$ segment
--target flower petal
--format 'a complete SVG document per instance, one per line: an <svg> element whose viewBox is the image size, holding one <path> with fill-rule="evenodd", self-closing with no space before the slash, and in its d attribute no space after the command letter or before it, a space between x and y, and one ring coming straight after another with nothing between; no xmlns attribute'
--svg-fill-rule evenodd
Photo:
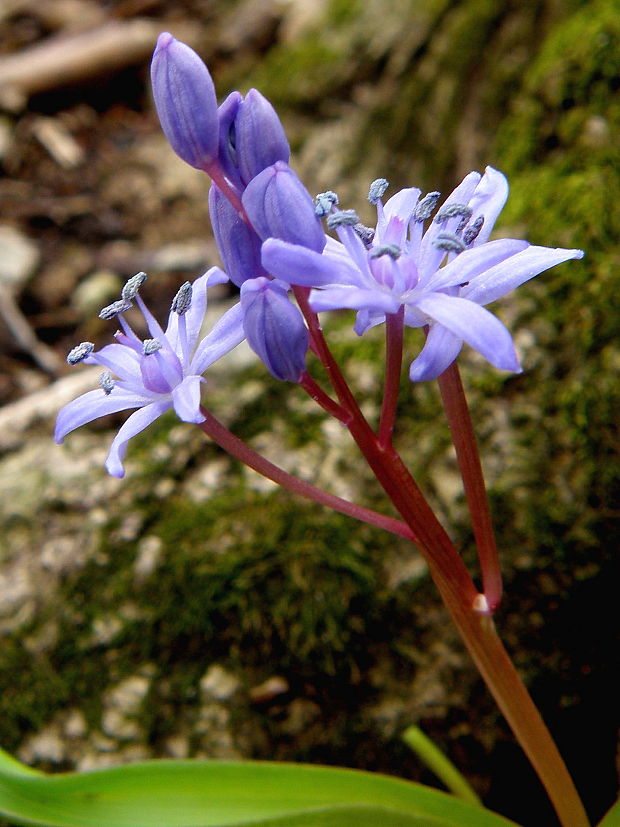
<svg viewBox="0 0 620 827"><path fill-rule="evenodd" d="M105 465L106 469L111 476L123 477L125 472L122 462L126 452L128 441L147 427L156 419L172 407L172 403L169 399L164 401L160 401L149 404L132 414L123 425L112 442Z"/></svg>
<svg viewBox="0 0 620 827"><path fill-rule="evenodd" d="M262 249L262 263L268 272L288 283L310 287L332 284L348 284L357 285L362 283L361 274L348 258L340 256L323 255L303 246L271 238L264 242Z"/></svg>
<svg viewBox="0 0 620 827"><path fill-rule="evenodd" d="M192 360L189 370L193 375L201 375L211 365L239 344L245 337L243 326L243 315L241 307L238 302L222 316L200 343Z"/></svg>
<svg viewBox="0 0 620 827"><path fill-rule="evenodd" d="M424 286L427 290L439 290L469 282L483 274L492 267L521 252L529 246L526 241L511 239L500 239L495 241L489 242L480 247L468 249L461 253L433 274L429 280Z"/></svg>
<svg viewBox="0 0 620 827"><path fill-rule="evenodd" d="M473 248L486 242L493 228L497 218L504 206L508 196L509 188L507 179L502 173L487 165L485 172L475 190L468 204L472 211L472 222L479 216L483 216L484 222L476 238L472 243Z"/></svg>
<svg viewBox="0 0 620 827"><path fill-rule="evenodd" d="M321 290L315 290L311 292L309 303L312 309L317 312L339 309L355 309L360 310L365 308L374 311L392 314L397 313L401 305L399 298L392 294L378 290L350 287L332 287Z"/></svg>
<svg viewBox="0 0 620 827"><path fill-rule="evenodd" d="M185 422L196 423L203 422L205 418L200 410L201 398L201 385L204 381L201 376L191 375L184 378L183 381L172 390L172 397L174 409L178 417Z"/></svg>
<svg viewBox="0 0 620 827"><path fill-rule="evenodd" d="M441 324L431 324L425 344L421 352L411 364L409 375L411 381L421 381L437 378L457 358L462 346L462 339L454 335Z"/></svg>
<svg viewBox="0 0 620 827"><path fill-rule="evenodd" d="M55 427L54 438L57 443L62 443L66 435L77 428L100 417L127 409L141 407L149 403L150 398L116 388L110 394L106 394L102 389L93 390L81 395L64 406L59 412Z"/></svg>
<svg viewBox="0 0 620 827"><path fill-rule="evenodd" d="M434 293L417 301L417 307L431 318L443 325L452 333L480 352L490 363L501 369L517 372L521 370L510 334L504 325L488 311L471 301L461 298L448 296L440 293Z"/></svg>
<svg viewBox="0 0 620 827"><path fill-rule="evenodd" d="M536 246L529 247L506 261L491 268L474 279L461 292L461 296L482 305L486 305L509 292L523 283L547 269L570 259L578 259L583 257L583 251L575 249L551 248Z"/></svg>
<svg viewBox="0 0 620 827"><path fill-rule="evenodd" d="M391 218L396 216L402 220L406 226L409 222L419 199L421 192L418 188L413 187L402 189L388 200L383 207L383 211L377 224L376 232L374 243L379 244L384 243L384 231ZM399 242L402 244L404 239Z"/></svg>
<svg viewBox="0 0 620 827"><path fill-rule="evenodd" d="M129 346L118 343L114 343L105 346L100 350L93 353L84 361L88 364L98 364L111 370L120 380L127 381L140 381L140 355Z"/></svg>
<svg viewBox="0 0 620 827"><path fill-rule="evenodd" d="M438 249L434 246L438 233L446 231L454 231L460 222L460 217L456 216L440 223L433 218L423 237L420 247L419 269L422 279L436 271L446 254L444 250ZM440 207L438 213L446 207L452 204L467 204L472 196L481 178L479 172L470 172L448 197Z"/></svg>

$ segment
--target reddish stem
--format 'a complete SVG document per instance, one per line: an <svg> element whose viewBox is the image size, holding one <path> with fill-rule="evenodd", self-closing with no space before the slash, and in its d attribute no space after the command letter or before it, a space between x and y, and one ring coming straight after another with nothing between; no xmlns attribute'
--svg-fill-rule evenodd
<svg viewBox="0 0 620 827"><path fill-rule="evenodd" d="M393 430L396 418L398 397L401 375L403 346L404 306L400 306L398 314L386 314L386 361L384 385L384 390L378 435L379 446L386 447L391 446Z"/></svg>
<svg viewBox="0 0 620 827"><path fill-rule="evenodd" d="M306 370L302 375L299 384L322 408L345 425L348 425L351 420L351 414L336 402L323 390L309 373Z"/></svg>
<svg viewBox="0 0 620 827"><path fill-rule="evenodd" d="M211 439L228 453L251 468L284 488L338 512L383 529L398 536L417 542L415 535L409 526L399 520L383 515L331 494L283 470L260 455L228 430L208 411L201 407L201 411L206 419L198 425Z"/></svg>
<svg viewBox="0 0 620 827"><path fill-rule="evenodd" d="M502 594L502 580L499 559L477 443L466 398L457 365L454 361L438 379L441 395L458 461L471 518L480 564L484 594L491 612L499 605Z"/></svg>
<svg viewBox="0 0 620 827"><path fill-rule="evenodd" d="M321 361L328 375L331 384L334 389L343 408L349 412L352 417L365 422L363 415L325 340L317 314L311 309L308 300L309 288L293 286L293 291L303 315L308 325L313 350Z"/></svg>
<svg viewBox="0 0 620 827"><path fill-rule="evenodd" d="M478 669L547 791L563 827L589 827L588 818L562 758L538 711L497 634L491 617L486 609L486 601L477 594L472 580L456 550L400 458L393 449L385 450L369 437L361 423L354 422L350 430L385 491L418 538L418 544L428 564L432 577L453 620Z"/></svg>

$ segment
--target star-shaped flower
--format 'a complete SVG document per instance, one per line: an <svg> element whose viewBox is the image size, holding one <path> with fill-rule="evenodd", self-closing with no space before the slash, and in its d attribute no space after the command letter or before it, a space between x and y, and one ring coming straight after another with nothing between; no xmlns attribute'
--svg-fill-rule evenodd
<svg viewBox="0 0 620 827"><path fill-rule="evenodd" d="M147 275L140 273L129 280L123 289L121 299L100 311L101 318L117 318L122 329L115 334L116 342L96 351L91 343L85 342L74 348L66 358L70 365L82 362L101 365L105 369L100 377L100 388L83 394L62 408L57 419L54 437L59 444L69 432L99 417L128 409L138 408L122 426L113 441L106 462L106 468L112 476L124 476L123 460L129 439L143 430L166 411L173 408L182 421L196 423L202 422L204 417L200 409L200 392L204 370L240 343L244 338L241 308L239 303L226 312L211 331L203 339L199 339L207 305L207 286L228 281L226 275L218 268L213 268L191 284L187 281L179 290L172 304L167 326L164 332L137 292ZM141 340L122 314L131 307L134 300L143 313L151 339Z"/></svg>
<svg viewBox="0 0 620 827"><path fill-rule="evenodd" d="M404 324L413 327L428 327L427 342L410 367L410 378L415 381L436 378L456 359L464 341L481 353L492 365L505 370L521 371L509 331L484 306L541 272L568 259L583 257L583 251L532 246L525 241L511 239L487 240L508 195L508 185L504 175L488 166L483 176L472 171L448 197L424 232L424 224L432 217L440 193L430 193L421 199L418 188L403 189L383 204L381 198L388 184L382 178L372 184L368 199L377 205L378 219L375 231L360 224L353 210L337 211L333 192L317 198L317 212L327 216L327 226L337 231L341 242L329 238L323 254L277 239L268 239L262 246L262 263L270 273L292 284L314 287L309 302L316 312L349 307L358 311L355 329L360 334L404 308Z"/></svg>

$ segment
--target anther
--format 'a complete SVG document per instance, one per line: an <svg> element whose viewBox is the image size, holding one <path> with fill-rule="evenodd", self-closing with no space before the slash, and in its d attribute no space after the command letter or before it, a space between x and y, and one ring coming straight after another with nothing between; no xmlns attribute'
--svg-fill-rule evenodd
<svg viewBox="0 0 620 827"><path fill-rule="evenodd" d="M147 274L143 272L139 272L128 280L125 284L121 292L122 299L126 301L131 301L137 294L142 285L147 278Z"/></svg>
<svg viewBox="0 0 620 827"><path fill-rule="evenodd" d="M115 385L115 382L110 371L105 369L99 376L99 384L102 389L106 395L109 395L112 391Z"/></svg>
<svg viewBox="0 0 620 827"><path fill-rule="evenodd" d="M334 229L341 226L354 226L361 222L355 210L350 209L348 210L343 210L335 212L327 217L327 227L330 229Z"/></svg>
<svg viewBox="0 0 620 827"><path fill-rule="evenodd" d="M383 195L389 186L389 182L385 178L380 178L373 181L370 186L367 198L371 204L376 205Z"/></svg>
<svg viewBox="0 0 620 827"><path fill-rule="evenodd" d="M318 194L315 199L315 211L316 215L322 218L329 214L333 206L338 206L339 202L338 195L332 191L326 191Z"/></svg>
<svg viewBox="0 0 620 827"><path fill-rule="evenodd" d="M466 246L469 246L477 237L484 223L484 216L480 215L472 223L464 232L462 238Z"/></svg>
<svg viewBox="0 0 620 827"><path fill-rule="evenodd" d="M395 260L399 258L401 254L401 248L394 244L385 244L374 247L370 253L370 257L374 259L386 255Z"/></svg>
<svg viewBox="0 0 620 827"><path fill-rule="evenodd" d="M370 247L374 238L375 233L374 229L366 226L361 223L353 225L353 229L362 241L366 247Z"/></svg>
<svg viewBox="0 0 620 827"><path fill-rule="evenodd" d="M131 301L123 299L121 299L103 308L99 313L99 318L105 320L109 320L124 312L132 307Z"/></svg>
<svg viewBox="0 0 620 827"><path fill-rule="evenodd" d="M466 246L462 239L458 237L455 233L445 231L439 233L433 243L436 248L448 252L460 253L464 250Z"/></svg>
<svg viewBox="0 0 620 827"><path fill-rule="evenodd" d="M77 364L89 356L94 351L94 344L90 342L83 342L71 349L66 358L67 363L72 366Z"/></svg>
<svg viewBox="0 0 620 827"><path fill-rule="evenodd" d="M465 204L454 203L443 206L435 218L435 223L441 223L451 218L458 216L467 217L467 221L471 217L472 211L470 207Z"/></svg>
<svg viewBox="0 0 620 827"><path fill-rule="evenodd" d="M186 281L179 289L172 302L171 309L172 312L176 312L179 316L184 315L190 307L192 298L192 286L189 281Z"/></svg>
<svg viewBox="0 0 620 827"><path fill-rule="evenodd" d="M425 195L418 203L414 213L414 217L415 221L420 222L426 221L432 214L440 197L441 193L436 190Z"/></svg>
<svg viewBox="0 0 620 827"><path fill-rule="evenodd" d="M147 339L143 341L143 354L146 356L150 355L158 351L162 348L161 342L157 339Z"/></svg>

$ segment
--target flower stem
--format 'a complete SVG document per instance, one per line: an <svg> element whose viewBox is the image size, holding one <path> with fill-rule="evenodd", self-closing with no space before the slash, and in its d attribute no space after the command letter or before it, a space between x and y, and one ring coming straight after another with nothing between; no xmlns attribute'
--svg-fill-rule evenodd
<svg viewBox="0 0 620 827"><path fill-rule="evenodd" d="M415 535L406 523L363 507L327 492L287 472L260 455L232 433L209 412L201 407L205 420L198 425L211 439L228 453L262 475L290 491L346 515L383 529L398 536L417 542Z"/></svg>
<svg viewBox="0 0 620 827"><path fill-rule="evenodd" d="M355 422L350 430L389 497L418 538L418 544L429 566L430 573L459 632L478 669L547 791L563 827L589 827L588 818L563 760L540 715L497 634L489 612L480 609L481 602L471 578L454 546L396 452L368 442L364 432L354 433L358 426Z"/></svg>
<svg viewBox="0 0 620 827"><path fill-rule="evenodd" d="M397 411L398 391L399 393L402 364L404 313L404 306L400 306L399 313L386 315L386 362L383 399L378 434L379 445L386 447L391 446L392 436Z"/></svg>
<svg viewBox="0 0 620 827"><path fill-rule="evenodd" d="M327 394L306 370L302 375L299 383L302 388L326 411L341 422L346 425L351 421L351 414L343 408Z"/></svg>
<svg viewBox="0 0 620 827"><path fill-rule="evenodd" d="M457 365L454 361L441 375L438 380L441 395L458 461L471 518L473 530L479 557L484 596L492 613L500 602L502 594L502 580L497 548L477 443L467 402Z"/></svg>
<svg viewBox="0 0 620 827"><path fill-rule="evenodd" d="M293 291L303 315L308 325L313 350L321 361L325 369L342 407L349 412L355 420L366 422L357 403L332 354L326 341L317 315L310 307L308 300L310 289L293 285Z"/></svg>

